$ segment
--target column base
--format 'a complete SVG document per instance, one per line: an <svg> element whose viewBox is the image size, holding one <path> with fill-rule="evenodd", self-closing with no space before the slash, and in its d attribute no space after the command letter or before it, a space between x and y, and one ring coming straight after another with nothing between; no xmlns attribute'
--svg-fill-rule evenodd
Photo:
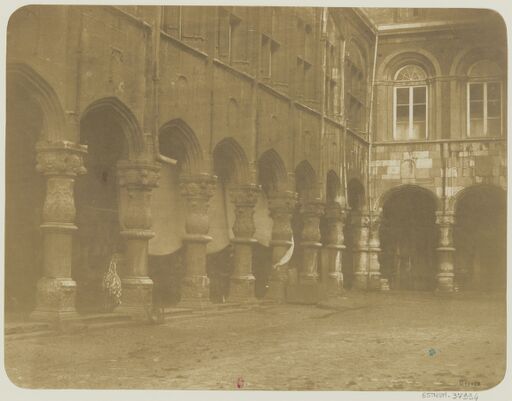
<svg viewBox="0 0 512 401"><path fill-rule="evenodd" d="M381 290L381 276L380 272L375 272L377 273L369 273L368 278L368 290L378 291Z"/></svg>
<svg viewBox="0 0 512 401"><path fill-rule="evenodd" d="M455 286L454 283L454 274L452 273L439 273L437 276L437 285L436 292L447 293L455 292L454 291Z"/></svg>
<svg viewBox="0 0 512 401"><path fill-rule="evenodd" d="M35 310L31 313L30 318L34 320L57 321L72 318L76 316L75 302L76 294L76 282L69 278L53 278L43 277L37 282L36 305Z"/></svg>
<svg viewBox="0 0 512 401"><path fill-rule="evenodd" d="M127 277L121 279L122 290L121 297L121 304L114 311L128 314L135 318L144 318L148 317L152 306L152 295L153 281L148 277Z"/></svg>
<svg viewBox="0 0 512 401"><path fill-rule="evenodd" d="M188 276L183 278L181 284L181 297L182 301L194 300L195 301L210 302L209 293L209 285L210 279L205 275L196 275L194 276Z"/></svg>
<svg viewBox="0 0 512 401"><path fill-rule="evenodd" d="M342 294L343 290L343 274L340 272L329 272L326 278L325 287L326 291L329 296L337 296Z"/></svg>
<svg viewBox="0 0 512 401"><path fill-rule="evenodd" d="M255 279L254 275L250 274L250 275L231 277L230 280L230 288L228 301L232 302L256 302L255 293Z"/></svg>
<svg viewBox="0 0 512 401"><path fill-rule="evenodd" d="M282 303L286 301L286 287L288 271L288 267L280 267L273 270L270 276L269 281L268 288L264 298L270 299L279 303Z"/></svg>
<svg viewBox="0 0 512 401"><path fill-rule="evenodd" d="M357 290L367 290L368 288L368 273L364 272L355 272L353 276L353 283L352 287Z"/></svg>

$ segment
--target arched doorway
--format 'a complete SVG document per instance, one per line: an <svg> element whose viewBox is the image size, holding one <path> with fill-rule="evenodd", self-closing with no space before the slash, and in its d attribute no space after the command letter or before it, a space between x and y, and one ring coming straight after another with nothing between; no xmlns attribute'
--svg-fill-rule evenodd
<svg viewBox="0 0 512 401"><path fill-rule="evenodd" d="M152 199L153 229L156 236L149 241L149 274L154 283L153 290L153 304L162 306L178 304L182 298L182 284L187 272L185 249L183 239L186 235L186 224L187 212L186 201L181 194L180 183L180 177L198 173L198 165L201 158L201 150L197 139L186 123L179 119L170 121L161 127L158 138L158 144L159 154L167 158L168 162L162 163L160 173L160 185L155 189Z"/></svg>
<svg viewBox="0 0 512 401"><path fill-rule="evenodd" d="M117 161L128 158L128 148L123 130L116 117L116 111L106 105L90 109L80 121L80 142L88 146L88 152L85 162L87 173L83 176L78 178L76 184L76 222L79 229L75 245L73 273L73 277L77 284L77 296L76 307L79 312L103 311L104 303L102 288L102 278L114 253L123 251L123 243L120 236L119 213L119 193L117 175Z"/></svg>
<svg viewBox="0 0 512 401"><path fill-rule="evenodd" d="M6 130L6 154L5 231L5 304L6 312L19 312L27 314L35 307L36 282L42 276L42 245L40 227L45 191L45 179L36 172L36 142L40 139L43 128L45 116L33 93L14 77L7 79Z"/></svg>
<svg viewBox="0 0 512 401"><path fill-rule="evenodd" d="M357 241L357 218L360 217L363 206L364 208L365 190L363 185L357 178L351 178L347 184L347 202L349 209L346 223L343 230L346 247L343 253L342 262L342 269L344 281L344 288L351 288L353 283L354 275L354 248Z"/></svg>
<svg viewBox="0 0 512 401"><path fill-rule="evenodd" d="M249 181L248 164L244 151L236 141L231 138L227 138L218 143L215 147L213 153L213 162L214 172L217 177L216 192L211 201L209 217L210 221L210 235L214 238L208 245L208 257L207 264L208 274L211 280L210 285L210 299L214 302L223 302L228 299L231 291L230 280L235 270L235 250L231 241L234 237L233 226L235 219L235 205L232 198L232 192L234 188Z"/></svg>
<svg viewBox="0 0 512 401"><path fill-rule="evenodd" d="M259 195L255 210L254 218L256 229L254 237L258 241L253 248L253 271L256 279L255 286L255 294L257 298L263 298L267 291L270 276L272 272L272 249L270 245L274 223L270 215L269 201L272 195L284 190L285 184L287 178L286 171L283 161L275 150L271 149L263 153L258 160L258 182L262 190Z"/></svg>
<svg viewBox="0 0 512 401"><path fill-rule="evenodd" d="M506 193L500 188L489 185L484 185L467 188L463 192L455 205L455 217L454 244L456 249L455 258L455 278L459 286L464 289L484 290L504 290L506 286Z"/></svg>
<svg viewBox="0 0 512 401"><path fill-rule="evenodd" d="M438 238L438 231L435 223L436 201L433 194L423 188L412 186L407 186L393 190L385 196L383 206L383 219L379 233L381 248L380 262L382 278L388 278L391 289L412 290L434 290L436 286L437 265L436 260L436 250Z"/></svg>
<svg viewBox="0 0 512 401"><path fill-rule="evenodd" d="M309 162L304 160L298 164L295 170L295 189L298 198L292 218L291 224L293 233L293 237L295 245L293 254L290 261L290 267L300 274L303 267L304 251L302 244L304 224L302 213L306 204L314 199L316 180L316 174Z"/></svg>

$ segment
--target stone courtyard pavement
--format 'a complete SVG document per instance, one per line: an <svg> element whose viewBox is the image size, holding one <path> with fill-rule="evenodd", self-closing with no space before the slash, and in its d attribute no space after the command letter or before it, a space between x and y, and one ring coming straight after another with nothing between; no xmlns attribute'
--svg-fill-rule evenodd
<svg viewBox="0 0 512 401"><path fill-rule="evenodd" d="M169 321L162 325L143 325L113 328L27 339L5 339L5 366L10 379L19 386L33 388L125 388L194 389L341 390L447 390L476 391L492 387L502 380L505 370L505 297L480 294L460 294L444 297L429 293L373 293L361 294L348 292L346 296L333 300L322 306L279 305L242 312Z"/></svg>

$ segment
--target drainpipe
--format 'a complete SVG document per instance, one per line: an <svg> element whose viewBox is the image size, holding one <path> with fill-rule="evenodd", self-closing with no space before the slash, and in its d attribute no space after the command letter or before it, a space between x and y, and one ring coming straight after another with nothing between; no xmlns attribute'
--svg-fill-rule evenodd
<svg viewBox="0 0 512 401"><path fill-rule="evenodd" d="M368 134L368 141L369 145L368 156L367 188L368 188L368 200L369 211L372 212L372 205L373 193L372 186L370 178L371 174L372 150L372 145L373 137L372 139L373 129L373 113L374 95L374 91L376 71L376 66L378 50L378 42L379 38L378 31L375 35L374 55L371 88L370 95L370 107L367 130Z"/></svg>

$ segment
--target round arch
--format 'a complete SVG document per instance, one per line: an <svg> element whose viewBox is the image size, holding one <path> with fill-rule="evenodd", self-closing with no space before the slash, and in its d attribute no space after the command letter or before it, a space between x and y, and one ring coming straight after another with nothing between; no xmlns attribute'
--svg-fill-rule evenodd
<svg viewBox="0 0 512 401"><path fill-rule="evenodd" d="M464 188L460 190L448 199L447 205L447 209L449 212L456 213L458 205L460 204L463 199L477 192L487 192L497 196L506 196L506 190L499 186L491 184L476 184Z"/></svg>
<svg viewBox="0 0 512 401"><path fill-rule="evenodd" d="M437 211L442 209L442 204L441 200L435 193L428 189L424 187L418 185L410 184L404 184L392 188L380 195L375 203L374 208L375 211L379 211L382 210L387 200L395 196L399 193L407 191L414 191L422 193L427 196L431 198L434 203Z"/></svg>
<svg viewBox="0 0 512 401"><path fill-rule="evenodd" d="M455 219L454 233L453 237L455 250L455 275L458 286L462 289L487 290L496 290L505 289L506 277L506 192L498 186L482 184L468 187L458 193L453 200L453 208Z"/></svg>
<svg viewBox="0 0 512 401"><path fill-rule="evenodd" d="M95 101L85 108L81 114L81 122L93 115L100 116L104 116L109 119L120 127L124 135L127 147L126 151L126 155L129 159L133 159L144 150L144 143L142 135L142 131L136 117L128 107L116 97L107 97Z"/></svg>
<svg viewBox="0 0 512 401"><path fill-rule="evenodd" d="M180 119L175 119L168 122L162 126L159 132L158 143L158 150L160 154L178 160L178 166L181 171L187 174L201 173L204 161L203 152L196 136L188 124Z"/></svg>
<svg viewBox="0 0 512 401"><path fill-rule="evenodd" d="M438 229L436 225L437 197L430 191L422 187L414 185L404 185L388 190L379 200L379 210L382 209L382 222L379 232L380 243L382 251L379 256L382 277L389 279L391 289L419 290L434 290L436 286L437 263Z"/></svg>
<svg viewBox="0 0 512 401"><path fill-rule="evenodd" d="M409 48L405 49L399 50L384 58L377 71L377 79L384 80L393 80L396 72L401 68L409 64L421 66L426 72L429 77L438 76L442 73L440 64L436 57L431 53L423 49L413 48Z"/></svg>
<svg viewBox="0 0 512 401"><path fill-rule="evenodd" d="M502 66L506 66L506 56L500 49L489 47L473 47L463 49L457 53L453 60L450 70L450 75L457 75L466 76L468 73L471 66L477 62L483 60L490 60Z"/></svg>

